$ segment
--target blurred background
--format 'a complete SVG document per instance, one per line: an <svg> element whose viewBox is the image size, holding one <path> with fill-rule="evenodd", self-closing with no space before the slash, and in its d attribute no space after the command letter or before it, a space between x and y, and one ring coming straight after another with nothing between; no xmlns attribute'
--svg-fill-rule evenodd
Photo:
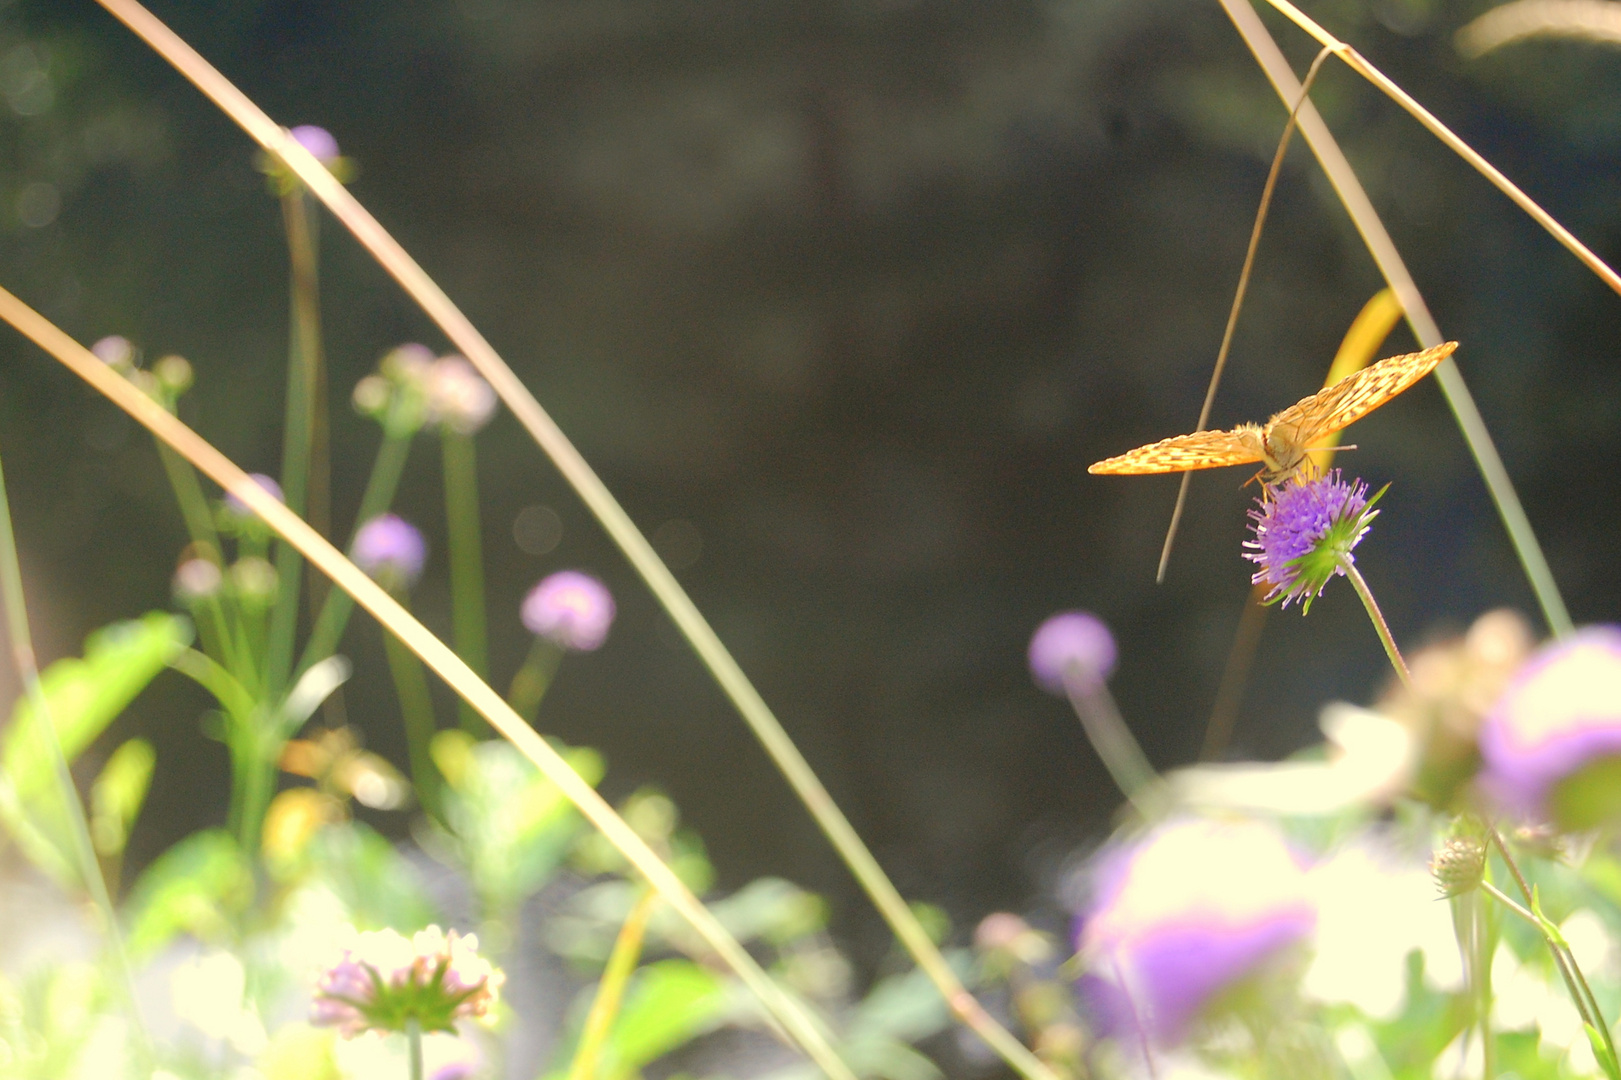
<svg viewBox="0 0 1621 1080"><path fill-rule="evenodd" d="M1054 610L1084 606L1110 621L1122 647L1113 689L1157 767L1195 759L1247 593L1244 469L1198 475L1166 585L1152 578L1177 479L1088 476L1089 462L1194 426L1284 111L1218 6L1208 0L363 0L158 3L152 8L282 123L326 126L361 169L351 188L462 306L556 417L674 567L904 893L943 906L963 934L988 910L1050 908L1068 855L1103 836L1119 799L1065 704L1031 685L1023 655L1030 631ZM286 257L279 213L244 135L90 0L14 0L0 9L0 281L84 341L124 333L151 358L179 351L199 374L181 414L246 468L277 472L287 336ZM1621 302L1477 176L1344 67L1329 63L1315 93L1458 354L1578 623L1615 619L1619 601ZM480 436L495 683L503 687L528 646L516 605L542 573L583 567L610 582L622 614L602 652L568 660L541 714L543 731L605 752L609 798L660 784L706 838L724 887L779 873L831 897L840 935L869 964L888 950L888 936L751 736L583 508L509 416ZM0 434L44 659L74 653L94 626L170 603L170 574L185 535L150 440L31 345L0 332ZM1466 62L1451 35L1489 4L1443 0L1319 0L1304 7L1416 95L1612 263L1621 258L1621 55L1589 44L1526 44ZM1426 382L1354 429L1347 467L1391 492L1358 557L1400 640L1417 646L1501 605L1536 612L1505 535L1437 388ZM1299 141L1286 164L1213 424L1258 420L1318 387L1342 333L1382 282ZM1303 622L1297 608L1271 614L1229 753L1271 759L1311 742L1325 701L1373 699L1387 665L1352 590L1334 585ZM348 407L349 389L400 341L449 346L345 233L325 219L322 284L332 391L335 526L345 537L380 434ZM130 848L135 866L225 811L225 750L199 735L202 694L167 676L107 736L147 735L160 751L152 800ZM376 625L357 617L345 643L359 668L342 705L375 748L404 766L404 747ZM397 505L435 544L417 608L442 633L449 627L438 454L421 440ZM1301 72L1316 50L1268 11L1268 22ZM1403 326L1382 354L1416 347ZM372 823L403 837L399 814Z"/></svg>

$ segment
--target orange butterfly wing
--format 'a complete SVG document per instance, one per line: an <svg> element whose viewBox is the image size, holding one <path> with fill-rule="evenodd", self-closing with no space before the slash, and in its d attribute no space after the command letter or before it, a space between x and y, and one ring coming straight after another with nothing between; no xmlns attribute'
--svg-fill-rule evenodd
<svg viewBox="0 0 1621 1080"><path fill-rule="evenodd" d="M1089 467L1089 472L1097 474L1147 474L1188 471L1257 462L1263 460L1258 439L1259 431L1251 426L1230 431L1209 430L1168 438L1098 462Z"/></svg>
<svg viewBox="0 0 1621 1080"><path fill-rule="evenodd" d="M1448 342L1425 350L1385 359L1351 375L1273 416L1266 426L1267 440L1287 443L1304 451L1324 437L1345 428L1406 390L1428 374L1456 349L1458 342Z"/></svg>

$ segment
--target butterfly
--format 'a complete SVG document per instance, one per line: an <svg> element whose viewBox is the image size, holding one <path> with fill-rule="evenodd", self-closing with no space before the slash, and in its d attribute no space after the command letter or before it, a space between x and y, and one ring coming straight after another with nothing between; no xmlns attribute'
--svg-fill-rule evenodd
<svg viewBox="0 0 1621 1080"><path fill-rule="evenodd" d="M1229 431L1209 430L1168 438L1092 464L1088 472L1099 474L1145 474L1179 472L1259 462L1265 464L1260 477L1271 484L1294 474L1307 464L1307 454L1326 437L1345 428L1418 382L1455 350L1458 342L1447 342L1422 351L1388 358L1354 373L1272 416L1265 424L1243 424Z"/></svg>

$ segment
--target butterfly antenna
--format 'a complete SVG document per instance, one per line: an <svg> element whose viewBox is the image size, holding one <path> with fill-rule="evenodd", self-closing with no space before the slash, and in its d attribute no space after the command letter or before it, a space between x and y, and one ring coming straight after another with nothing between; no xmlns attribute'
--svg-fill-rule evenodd
<svg viewBox="0 0 1621 1080"><path fill-rule="evenodd" d="M1302 84L1301 91L1283 129L1264 187L1233 302L1195 431L1205 430L1230 349L1237 321L1248 287L1259 242L1285 154L1296 125L1299 110L1306 100L1313 83L1331 50L1325 47L1314 60ZM1175 506L1165 539L1156 575L1156 583L1163 583L1172 549L1191 483L1191 472L1184 472Z"/></svg>

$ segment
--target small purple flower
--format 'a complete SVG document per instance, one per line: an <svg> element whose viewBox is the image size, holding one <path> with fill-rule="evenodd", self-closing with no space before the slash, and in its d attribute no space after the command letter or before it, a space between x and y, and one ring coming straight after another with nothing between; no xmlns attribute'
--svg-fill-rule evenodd
<svg viewBox="0 0 1621 1080"><path fill-rule="evenodd" d="M581 651L595 650L603 644L615 615L615 606L611 595L605 585L594 577L577 571L560 571L545 578L530 591L521 606L521 618L526 628L565 649Z"/></svg>
<svg viewBox="0 0 1621 1080"><path fill-rule="evenodd" d="M385 513L366 521L357 532L351 552L352 561L370 576L388 586L408 587L418 579L426 560L426 545L421 533L412 525L392 513Z"/></svg>
<svg viewBox="0 0 1621 1080"><path fill-rule="evenodd" d="M1267 966L1312 934L1318 916L1306 873L1275 829L1255 822L1182 819L1162 824L1138 840L1105 853L1096 868L1096 900L1078 924L1077 945L1087 972L1080 986L1103 1032L1134 1043L1144 1036L1162 1045L1179 1042L1202 1011L1223 991Z"/></svg>
<svg viewBox="0 0 1621 1080"><path fill-rule="evenodd" d="M239 518L250 518L255 516L254 512L248 504L231 492L226 492L224 501L229 512ZM275 479L265 474L253 473L249 477L279 502L284 502L284 496L279 484Z"/></svg>
<svg viewBox="0 0 1621 1080"><path fill-rule="evenodd" d="M1040 625L1032 637L1028 649L1028 664L1037 684L1051 693L1063 696L1072 688L1082 692L1098 689L1114 670L1117 660L1117 648L1111 632L1103 621L1089 612L1069 611L1052 616Z"/></svg>
<svg viewBox="0 0 1621 1080"><path fill-rule="evenodd" d="M1483 766L1480 778L1482 789L1505 809L1572 828L1586 828L1621 813L1621 794L1614 780L1621 767L1621 626L1595 626L1544 646L1519 670L1484 720L1478 737Z"/></svg>
<svg viewBox="0 0 1621 1080"><path fill-rule="evenodd" d="M496 999L505 976L477 954L477 935L460 935L432 926L408 938L390 929L352 934L338 962L318 975L311 1023L337 1027L346 1039L370 1030L401 1033L413 1019L423 1032L454 1031L458 1018L485 1016Z"/></svg>
<svg viewBox="0 0 1621 1080"><path fill-rule="evenodd" d="M1383 491L1368 499L1366 484L1360 481L1343 482L1337 469L1316 477L1296 477L1277 487L1267 487L1250 512L1254 539L1244 541L1244 557L1260 565L1251 582L1272 586L1265 599L1268 603L1281 598L1284 607L1291 600L1301 600L1305 612L1334 576L1345 574L1345 564L1352 561L1351 552L1367 532L1379 511L1372 509Z"/></svg>
<svg viewBox="0 0 1621 1080"><path fill-rule="evenodd" d="M324 128L314 125L299 125L289 130L291 137L313 156L324 165L329 165L341 156L336 139Z"/></svg>

